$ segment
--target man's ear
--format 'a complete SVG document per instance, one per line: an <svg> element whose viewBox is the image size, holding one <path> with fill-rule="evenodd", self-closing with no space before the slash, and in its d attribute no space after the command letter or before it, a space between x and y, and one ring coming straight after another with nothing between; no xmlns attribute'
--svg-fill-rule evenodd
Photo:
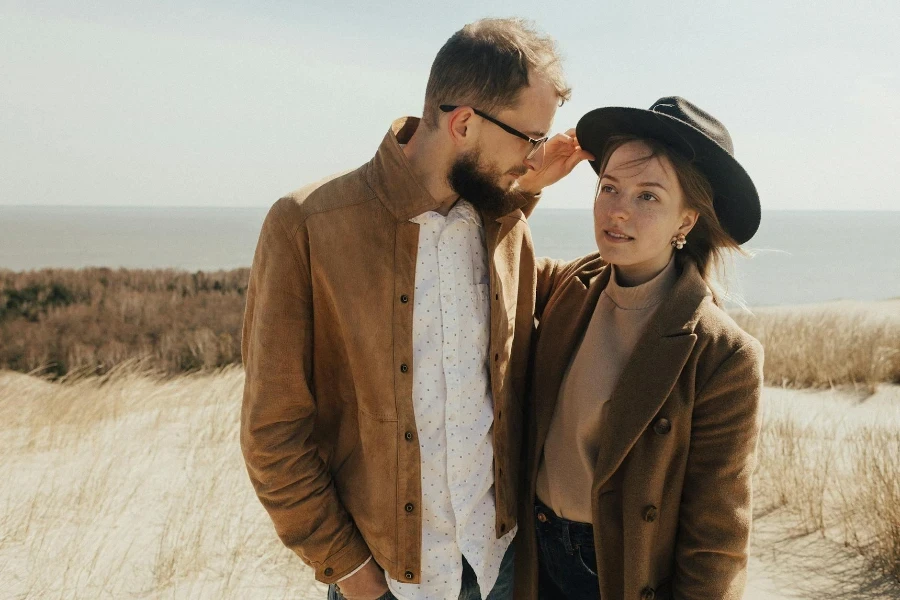
<svg viewBox="0 0 900 600"><path fill-rule="evenodd" d="M448 114L448 119L447 130L454 143L459 146L466 146L470 144L473 137L474 130L477 129L477 120L473 118L476 115L470 107L460 106Z"/></svg>

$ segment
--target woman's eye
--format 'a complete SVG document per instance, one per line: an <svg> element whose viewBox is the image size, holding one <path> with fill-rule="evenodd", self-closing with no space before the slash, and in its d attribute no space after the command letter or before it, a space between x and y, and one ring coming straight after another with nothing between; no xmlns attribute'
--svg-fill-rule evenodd
<svg viewBox="0 0 900 600"><path fill-rule="evenodd" d="M656 197L652 194L648 192L643 192L645 193L641 193L638 197L639 199L647 201L651 201L656 200Z"/></svg>
<svg viewBox="0 0 900 600"><path fill-rule="evenodd" d="M606 184L608 185L601 185L600 190L601 193L612 193L615 191L613 187L613 186Z"/></svg>

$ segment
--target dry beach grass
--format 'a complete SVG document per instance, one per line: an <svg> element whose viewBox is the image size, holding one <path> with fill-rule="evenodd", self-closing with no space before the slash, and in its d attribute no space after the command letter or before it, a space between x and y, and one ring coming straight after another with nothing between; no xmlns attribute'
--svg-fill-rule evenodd
<svg viewBox="0 0 900 600"><path fill-rule="evenodd" d="M771 385L804 388L828 388L840 385L850 385L871 391L881 382L900 383L900 299L880 302L858 302L846 301L790 307L760 308L751 313L735 311L733 316L740 326L762 342L765 348L765 375L767 384Z"/></svg>
<svg viewBox="0 0 900 600"><path fill-rule="evenodd" d="M41 599L96 598L284 598L288 591L295 598L322 598L321 590L310 578L300 561L280 544L247 479L236 439L243 375L238 368L166 379L126 364L103 376L51 382L7 371L0 374L0 442L6 455L0 466L0 544L0 597Z"/></svg>
<svg viewBox="0 0 900 600"><path fill-rule="evenodd" d="M71 375L56 381L0 370L0 444L5 456L0 468L0 589L11 598L324 598L324 592L298 558L280 544L246 477L238 445L237 430L243 376L239 368L231 367L171 377L146 371L146 367L126 361L100 376ZM806 557L789 556L769 533L757 536L751 580L787 573L772 584L781 590L765 598L806 598L825 588L837 598L900 597L900 386L860 377L861 369L848 378L857 388L809 391L769 387L764 391L765 416L756 481L757 527L773 529L779 544L812 539ZM765 335L768 374L815 372L802 358L822 364L831 351L822 349L821 324L780 338L801 351L783 354L773 351L778 311L755 316ZM863 333L864 323L855 322L843 342L844 363L851 362L859 344L897 345L880 331ZM836 562L852 564L852 556L861 560L851 575L824 572ZM778 381L809 387L810 380L778 375ZM797 583L818 574L825 579L798 590ZM892 320L893 307L871 309ZM846 310L827 317L857 319ZM792 365L779 365L780 356L791 356ZM817 387L826 387L828 378L811 381Z"/></svg>

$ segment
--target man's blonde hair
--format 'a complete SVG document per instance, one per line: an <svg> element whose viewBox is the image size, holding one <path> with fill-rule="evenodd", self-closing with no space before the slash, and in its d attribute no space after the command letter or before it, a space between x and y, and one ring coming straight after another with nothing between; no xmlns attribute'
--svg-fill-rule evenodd
<svg viewBox="0 0 900 600"><path fill-rule="evenodd" d="M554 40L537 32L529 22L518 18L502 19L491 18L477 21L467 25L453 35L439 51L432 65L426 89L423 122L430 127L436 127L440 104L471 106L492 114L515 105L522 90L529 85L529 76L536 75L546 78L553 86L561 104L571 98L571 90L565 82L560 55Z"/></svg>

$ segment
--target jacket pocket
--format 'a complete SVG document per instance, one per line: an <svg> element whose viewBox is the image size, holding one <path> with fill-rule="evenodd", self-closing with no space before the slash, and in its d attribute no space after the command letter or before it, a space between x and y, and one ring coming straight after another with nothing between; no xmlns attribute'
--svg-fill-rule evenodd
<svg viewBox="0 0 900 600"><path fill-rule="evenodd" d="M358 528L370 549L391 561L396 561L397 555L396 541L397 521L397 423L393 421L383 421L367 416L364 412L358 411L359 443L345 460L336 474L335 481L342 502Z"/></svg>

